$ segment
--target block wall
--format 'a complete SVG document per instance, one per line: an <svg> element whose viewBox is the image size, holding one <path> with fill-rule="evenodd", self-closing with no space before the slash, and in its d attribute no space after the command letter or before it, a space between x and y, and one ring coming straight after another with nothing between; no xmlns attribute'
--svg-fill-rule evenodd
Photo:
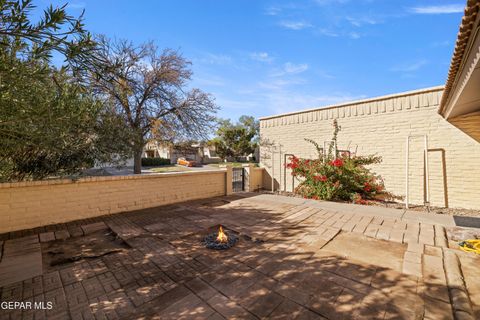
<svg viewBox="0 0 480 320"><path fill-rule="evenodd" d="M205 171L135 176L103 177L97 177L81 179L75 182L71 180L59 180L0 184L0 233L32 228L49 224L60 223L103 215L152 207L191 200L224 195L225 191L226 171Z"/></svg>
<svg viewBox="0 0 480 320"><path fill-rule="evenodd" d="M387 190L401 197L405 196L406 137L410 135L428 135L430 190L431 204L437 206L459 207L480 209L480 143L441 117L437 112L442 92L441 88L434 88L414 92L383 97L358 103L341 105L291 114L269 117L261 119L260 130L263 143L261 150L261 165L266 168L265 182L270 181L273 174L276 189L292 191L292 177L289 171L284 172L284 155L290 153L300 157L313 158L317 156L314 146L303 139L312 139L323 145L323 141L331 139L333 131L332 121L336 118L341 129L338 135L338 148L350 150L360 155L376 154L382 156L384 162L371 168L384 179ZM422 204L425 196L425 182L423 148L423 137L413 137L410 144L409 167L410 202ZM276 150L272 161L272 149Z"/></svg>

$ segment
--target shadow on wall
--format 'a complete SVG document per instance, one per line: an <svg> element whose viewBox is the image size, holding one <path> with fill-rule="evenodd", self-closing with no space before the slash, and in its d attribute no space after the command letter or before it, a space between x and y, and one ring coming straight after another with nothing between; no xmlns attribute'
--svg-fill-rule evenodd
<svg viewBox="0 0 480 320"><path fill-rule="evenodd" d="M446 156L445 149L441 148L437 148L435 149L428 149L429 154L430 153L440 153L441 157L441 165L442 175L443 189L444 207L449 208L448 189L446 165ZM424 183L424 193L426 196L426 183ZM426 177L424 173L424 182Z"/></svg>
<svg viewBox="0 0 480 320"><path fill-rule="evenodd" d="M266 190L271 191L272 189L272 177L271 173L266 170L264 170L263 175L263 188ZM275 190L279 190L280 186L279 182L277 179L273 179L273 183Z"/></svg>

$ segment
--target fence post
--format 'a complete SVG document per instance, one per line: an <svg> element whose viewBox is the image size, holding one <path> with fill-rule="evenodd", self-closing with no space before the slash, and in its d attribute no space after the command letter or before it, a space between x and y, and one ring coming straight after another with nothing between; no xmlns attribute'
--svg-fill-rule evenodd
<svg viewBox="0 0 480 320"><path fill-rule="evenodd" d="M231 195L233 192L233 187L232 183L233 175L233 169L232 165L220 165L219 167L226 170L225 175L225 195Z"/></svg>
<svg viewBox="0 0 480 320"><path fill-rule="evenodd" d="M242 166L244 170L245 178L245 191L252 192L254 192L255 191L254 178L253 179L255 165L251 163L247 163L249 164L243 164Z"/></svg>

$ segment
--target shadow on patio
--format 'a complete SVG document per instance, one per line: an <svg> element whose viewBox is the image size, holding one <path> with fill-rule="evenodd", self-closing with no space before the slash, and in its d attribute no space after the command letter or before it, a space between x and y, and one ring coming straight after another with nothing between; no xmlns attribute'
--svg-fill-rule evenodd
<svg viewBox="0 0 480 320"><path fill-rule="evenodd" d="M69 318L182 319L253 319L260 318L283 319L420 319L431 315L448 318L452 315L447 288L434 279L421 279L378 264L369 263L370 257L366 257L361 261L342 256L337 252L328 251L324 246L338 235L339 230L321 225L330 216L323 210L282 203L264 203L250 200L245 197L232 196L191 202L109 216L97 219L66 224L62 229L103 220L130 248L122 251L53 267L42 275L0 288L2 301L54 301L52 310L6 311L0 318L55 317ZM201 242L207 229L219 224L238 232L241 239L236 246L226 251L215 251L204 248ZM381 257L383 248L371 253L372 257Z"/></svg>

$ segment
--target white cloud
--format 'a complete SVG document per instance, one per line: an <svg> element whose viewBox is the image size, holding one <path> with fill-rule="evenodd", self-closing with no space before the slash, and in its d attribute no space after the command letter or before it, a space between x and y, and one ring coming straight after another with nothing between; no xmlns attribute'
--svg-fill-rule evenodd
<svg viewBox="0 0 480 320"><path fill-rule="evenodd" d="M308 64L297 64L290 62L285 63L279 71L278 69L269 75L272 77L279 77L287 75L292 75L301 73L305 71L309 68Z"/></svg>
<svg viewBox="0 0 480 320"><path fill-rule="evenodd" d="M462 13L464 10L464 5L462 4L450 4L448 5L442 5L422 6L414 7L410 8L410 11L417 14L443 14L458 13Z"/></svg>
<svg viewBox="0 0 480 320"><path fill-rule="evenodd" d="M272 57L266 52L254 52L250 54L250 58L253 60L264 62L271 62L273 61L273 57Z"/></svg>
<svg viewBox="0 0 480 320"><path fill-rule="evenodd" d="M347 93L335 92L328 94L312 94L293 91L276 91L272 92L267 92L265 95L267 102L268 109L274 114L282 113L325 106L338 103L362 99L366 97L365 95L352 95Z"/></svg>
<svg viewBox="0 0 480 320"><path fill-rule="evenodd" d="M416 71L421 68L425 65L428 64L428 61L424 59L414 62L395 66L390 69L391 71L409 73L407 72L412 72Z"/></svg>
<svg viewBox="0 0 480 320"><path fill-rule="evenodd" d="M278 24L283 27L287 29L294 30L301 30L303 29L312 27L313 26L309 23L304 21L282 21Z"/></svg>
<svg viewBox="0 0 480 320"><path fill-rule="evenodd" d="M329 29L323 28L319 28L314 32L322 36L333 37L338 37L339 35L338 33Z"/></svg>
<svg viewBox="0 0 480 320"><path fill-rule="evenodd" d="M325 106L338 103L366 98L366 95L354 95L347 92L339 91L327 92L316 89L312 91L305 88L306 80L301 78L291 78L289 79L266 79L255 83L241 91L242 99L238 98L238 103L231 100L227 102L222 100L224 106L243 108L247 108L250 110L264 110L265 115L269 115L294 111Z"/></svg>
<svg viewBox="0 0 480 320"><path fill-rule="evenodd" d="M274 90L279 90L283 89L287 87L291 87L297 85L304 84L307 82L305 79L299 78L295 78L293 79L275 79L267 81L262 81L258 83L258 87L265 89Z"/></svg>
<svg viewBox="0 0 480 320"><path fill-rule="evenodd" d="M266 15L275 16L281 13L282 9L278 7L272 7L274 6L270 7L269 7L265 9L265 13Z"/></svg>
<svg viewBox="0 0 480 320"><path fill-rule="evenodd" d="M351 17L349 16L345 18L350 24L356 27L360 27L366 25L375 25L380 23L380 21L375 19L371 17L366 16L362 17Z"/></svg>
<svg viewBox="0 0 480 320"><path fill-rule="evenodd" d="M200 62L208 64L224 65L229 64L232 62L232 58L230 56L222 54L218 54L206 53L203 57L199 59Z"/></svg>
<svg viewBox="0 0 480 320"><path fill-rule="evenodd" d="M355 39L359 39L361 36L362 35L356 32L351 32L348 34L350 38Z"/></svg>
<svg viewBox="0 0 480 320"><path fill-rule="evenodd" d="M214 75L210 75L205 73L204 72L202 77L199 77L194 75L193 78L194 83L203 86L208 86L221 87L225 86L226 82L224 78Z"/></svg>
<svg viewBox="0 0 480 320"><path fill-rule="evenodd" d="M289 62L288 62L284 64L284 69L286 73L290 73L290 74L294 73L294 74L303 72L307 70L308 69L308 65L306 64L296 64Z"/></svg>

